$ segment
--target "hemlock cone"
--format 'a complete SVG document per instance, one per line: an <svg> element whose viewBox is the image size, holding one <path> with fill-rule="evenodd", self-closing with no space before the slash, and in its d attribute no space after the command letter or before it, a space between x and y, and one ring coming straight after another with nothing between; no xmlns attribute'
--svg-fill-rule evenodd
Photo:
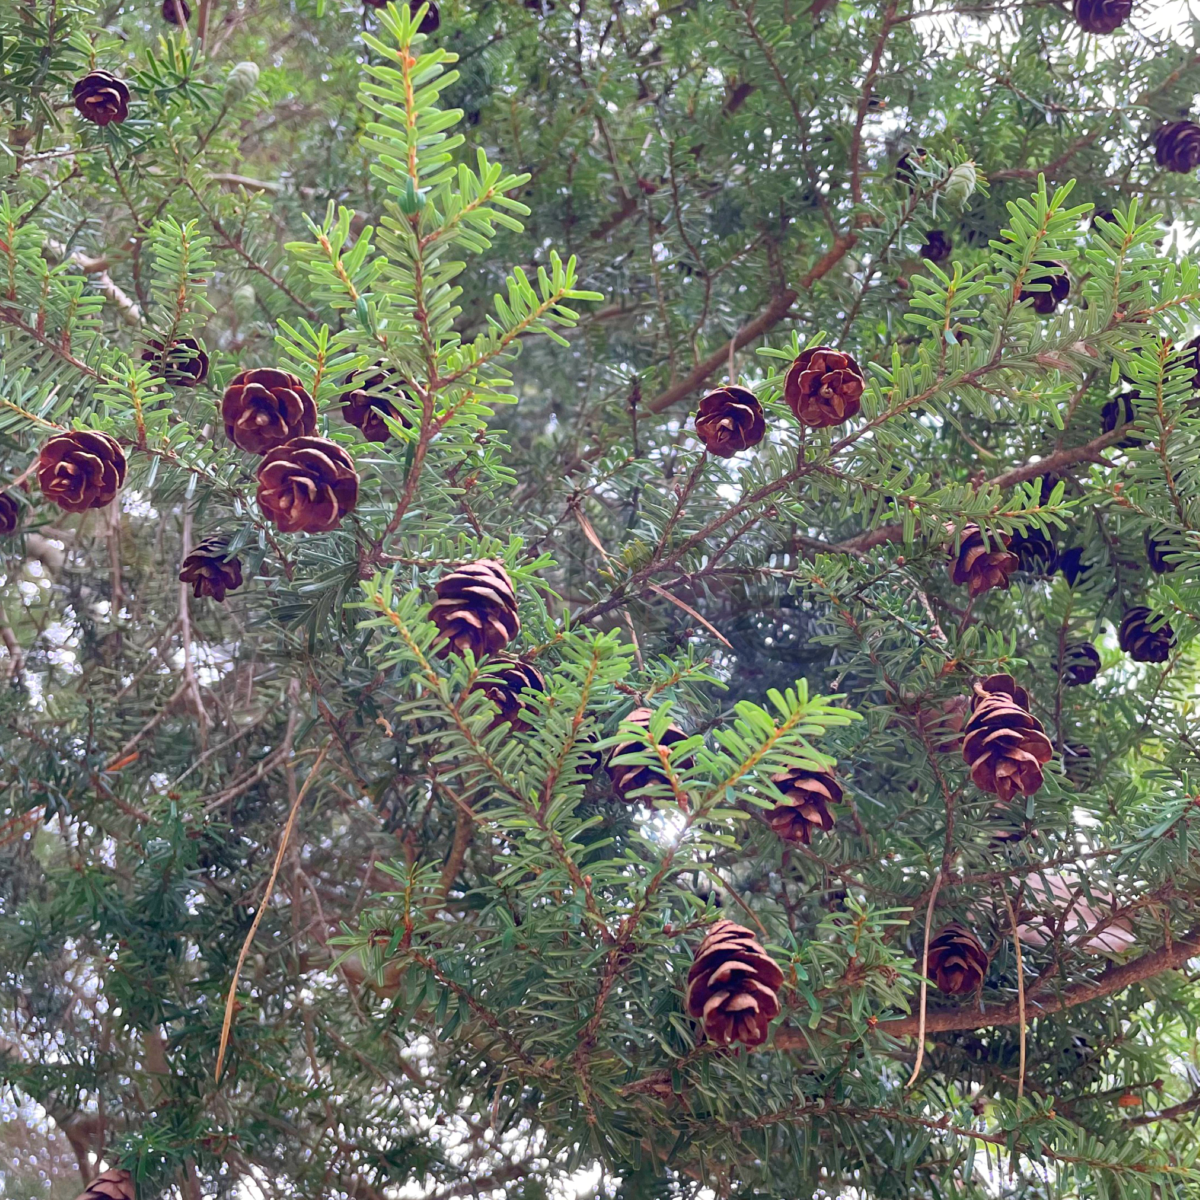
<svg viewBox="0 0 1200 1200"><path fill-rule="evenodd" d="M358 386L343 395L342 415L348 423L360 429L367 440L385 444L393 435L383 417L387 417L407 425L407 421L399 410L388 398L388 391L402 392L403 388L399 381L393 382L390 373L384 369L368 375L361 372L347 378L346 383L355 382ZM384 363L376 363L376 367L383 367Z"/></svg>
<svg viewBox="0 0 1200 1200"><path fill-rule="evenodd" d="M730 386L711 391L701 402L695 417L696 434L710 453L726 458L758 444L765 435L765 418L760 404L754 394L745 388Z"/></svg>
<svg viewBox="0 0 1200 1200"><path fill-rule="evenodd" d="M18 500L8 492L0 492L0 536L12 536L19 527L21 519L21 506Z"/></svg>
<svg viewBox="0 0 1200 1200"><path fill-rule="evenodd" d="M951 579L956 585L967 586L970 597L974 598L993 588L1008 588L1010 575L1020 566L1018 556L1008 548L1012 540L1011 535L992 533L986 539L978 526L970 523L957 534L957 548L951 549Z"/></svg>
<svg viewBox="0 0 1200 1200"><path fill-rule="evenodd" d="M192 585L194 598L210 597L219 602L223 602L228 591L235 590L242 586L242 567L239 558L228 556L228 541L219 535L211 535L198 543L183 560L179 576L180 582Z"/></svg>
<svg viewBox="0 0 1200 1200"><path fill-rule="evenodd" d="M126 458L121 446L110 435L90 430L80 430L56 435L44 444L39 452L36 466L38 482L44 496L66 512L77 513L106 506L115 498L126 477Z"/></svg>
<svg viewBox="0 0 1200 1200"><path fill-rule="evenodd" d="M969 929L958 923L950 923L935 933L930 940L926 958L927 973L943 993L954 996L960 996L976 990L982 984L988 969L988 956L978 937ZM918 959L917 968L921 965Z"/></svg>
<svg viewBox="0 0 1200 1200"><path fill-rule="evenodd" d="M830 807L843 801L843 790L833 773L827 770L820 771L794 765L773 776L772 781L784 796L767 815L768 824L777 835L786 841L810 844L813 832L818 829L828 831L834 829L836 818Z"/></svg>
<svg viewBox="0 0 1200 1200"><path fill-rule="evenodd" d="M750 1047L761 1045L768 1037L770 1022L781 1012L777 992L784 979L782 970L766 953L751 931L728 920L720 920L711 927L701 943L687 977L686 1007L689 1015L703 1023L705 1035L722 1046L738 1042Z"/></svg>
<svg viewBox="0 0 1200 1200"><path fill-rule="evenodd" d="M962 759L970 766L972 780L983 790L995 794L1003 801L1010 801L1018 794L1029 796L1037 792L1043 785L1042 767L1053 755L1053 747L1041 724L1029 711L1029 697L1024 689L1016 685L1011 675L993 675L975 684L971 714L964 727Z"/></svg>
<svg viewBox="0 0 1200 1200"><path fill-rule="evenodd" d="M1170 656L1175 640L1174 631L1168 622L1163 621L1146 606L1130 607L1122 617L1118 631L1119 646L1135 661L1153 663L1166 662Z"/></svg>
<svg viewBox="0 0 1200 1200"><path fill-rule="evenodd" d="M632 740L616 744L609 753L606 767L616 798L629 803L650 803L657 798L664 798L672 794L670 778L661 766L617 761L624 756L637 751L646 751L645 742ZM657 745L667 749L687 738L687 734L673 722L666 728ZM648 708L638 708L627 715L622 723L648 728L654 713ZM692 766L692 759L671 757L671 766L676 773L685 770ZM652 794L646 791L652 787L656 788Z"/></svg>
<svg viewBox="0 0 1200 1200"><path fill-rule="evenodd" d="M221 413L226 435L239 448L251 454L262 455L292 439L311 436L316 431L317 415L314 401L295 374L274 368L256 368L237 373L226 386L221 403Z"/></svg>
<svg viewBox="0 0 1200 1200"><path fill-rule="evenodd" d="M799 421L814 428L823 428L842 424L858 414L865 385L864 373L852 356L826 346L818 346L802 352L789 369L785 378L784 398Z"/></svg>
<svg viewBox="0 0 1200 1200"><path fill-rule="evenodd" d="M350 454L336 443L321 437L296 437L267 452L257 471L258 486L256 500L263 513L285 533L318 533L334 529L357 504L359 478Z"/></svg>
<svg viewBox="0 0 1200 1200"><path fill-rule="evenodd" d="M511 580L503 564L497 560L481 560L465 565L443 576L435 585L436 597L429 615L441 634L439 655L472 653L476 658L497 653L516 637L520 630L516 596Z"/></svg>
<svg viewBox="0 0 1200 1200"><path fill-rule="evenodd" d="M127 119L130 94L128 87L122 80L106 70L93 70L74 84L72 95L75 108L85 120L102 127L114 123L119 125Z"/></svg>

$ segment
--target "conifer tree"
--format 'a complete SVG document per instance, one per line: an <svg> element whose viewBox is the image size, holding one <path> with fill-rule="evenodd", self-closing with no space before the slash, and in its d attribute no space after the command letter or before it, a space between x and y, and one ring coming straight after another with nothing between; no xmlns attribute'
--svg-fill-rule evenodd
<svg viewBox="0 0 1200 1200"><path fill-rule="evenodd" d="M1200 192L1200 29L1142 0L1027 1L453 0L444 3L0 0L0 1074L6 1087L0 1195L32 1198L399 1197L1196 1197L1195 963L1200 960L1200 723L1200 272L1189 256Z"/></svg>

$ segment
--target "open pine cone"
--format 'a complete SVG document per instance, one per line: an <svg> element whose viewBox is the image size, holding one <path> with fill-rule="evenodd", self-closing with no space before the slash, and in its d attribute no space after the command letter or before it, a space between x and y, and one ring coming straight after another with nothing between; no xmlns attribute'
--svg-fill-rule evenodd
<svg viewBox="0 0 1200 1200"><path fill-rule="evenodd" d="M1031 266L1027 284L1046 285L1046 289L1028 293L1028 298L1034 311L1042 315L1048 315L1054 312L1060 303L1067 298L1070 292L1070 279L1065 263L1055 260L1036 261Z"/></svg>
<svg viewBox="0 0 1200 1200"><path fill-rule="evenodd" d="M507 723L513 732L527 731L531 726L524 718L526 708L523 693L545 693L545 681L540 671L531 664L518 659L505 657L499 670L492 670L476 684L474 689L483 693L496 705L498 712L488 729Z"/></svg>
<svg viewBox="0 0 1200 1200"><path fill-rule="evenodd" d="M452 652L461 655L469 650L477 659L501 651L521 630L515 592L510 578L503 564L497 560L485 559L467 564L443 576L435 586L436 598L429 616L441 633L438 656L443 658Z"/></svg>
<svg viewBox="0 0 1200 1200"><path fill-rule="evenodd" d="M126 84L110 72L103 70L94 70L76 82L72 91L74 106L83 118L100 126L123 123L127 119L130 93Z"/></svg>
<svg viewBox="0 0 1200 1200"><path fill-rule="evenodd" d="M209 368L209 359L201 342L191 337L180 337L175 340L164 355L162 342L156 339L149 339L141 355L143 361L151 364L153 371L169 385L177 387L196 387L206 380Z"/></svg>
<svg viewBox="0 0 1200 1200"><path fill-rule="evenodd" d="M1200 126L1191 120L1179 120L1162 127L1155 136L1155 158L1159 166L1176 173L1188 174L1200 166Z"/></svg>
<svg viewBox="0 0 1200 1200"><path fill-rule="evenodd" d="M241 563L237 557L226 558L228 543L226 539L218 534L201 539L184 558L179 577L180 582L192 585L194 598L210 597L219 602L223 602L227 592L241 587L243 581Z"/></svg>
<svg viewBox="0 0 1200 1200"><path fill-rule="evenodd" d="M315 432L317 415L313 399L294 374L274 368L253 368L236 373L223 394L221 412L227 438L242 450L261 455L295 438L309 437Z"/></svg>
<svg viewBox="0 0 1200 1200"><path fill-rule="evenodd" d="M785 378L784 399L800 422L814 428L824 428L841 424L857 415L861 407L861 398L865 389L865 377L856 360L850 355L825 346L818 346L802 352L789 369Z"/></svg>
<svg viewBox="0 0 1200 1200"><path fill-rule="evenodd" d="M1039 528L1031 526L1023 533L1013 533L1007 548L1017 556L1019 571L1039 577L1048 577L1054 574L1058 568L1059 560L1058 550L1053 541Z"/></svg>
<svg viewBox="0 0 1200 1200"><path fill-rule="evenodd" d="M1018 557L1008 549L1012 538L1008 535L992 533L986 546L979 526L973 523L963 526L959 540L957 553L951 552L951 580L958 585L968 585L969 596L973 598L993 588L1008 588L1010 575L1018 569L1019 563Z"/></svg>
<svg viewBox="0 0 1200 1200"><path fill-rule="evenodd" d="M1085 32L1102 35L1111 34L1130 17L1132 9L1132 0L1074 0L1074 16L1077 23Z"/></svg>
<svg viewBox="0 0 1200 1200"><path fill-rule="evenodd" d="M407 427L408 423L399 410L388 398L388 391L402 392L402 387L397 383L391 383L396 377L379 361L376 371L368 376L361 372L348 376L345 383L353 382L358 386L343 396L342 415L348 423L360 429L367 440L382 444L394 435L384 420L385 416Z"/></svg>
<svg viewBox="0 0 1200 1200"><path fill-rule="evenodd" d="M828 832L835 827L835 817L830 807L843 801L843 788L830 770L817 771L801 766L793 766L772 776L772 781L784 797L767 815L766 819L772 830L785 841L810 844L814 830L819 829Z"/></svg>
<svg viewBox="0 0 1200 1200"><path fill-rule="evenodd" d="M1101 659L1099 653L1091 642L1082 641L1069 644L1065 647L1062 666L1063 683L1070 687L1086 685L1095 679L1101 667Z"/></svg>
<svg viewBox="0 0 1200 1200"><path fill-rule="evenodd" d="M700 945L688 974L685 1004L689 1015L702 1023L707 1036L721 1046L739 1042L750 1047L761 1045L767 1039L770 1023L781 1011L777 992L783 981L783 972L748 929L727 920L719 920L711 927Z"/></svg>
<svg viewBox="0 0 1200 1200"><path fill-rule="evenodd" d="M926 959L928 975L942 992L948 995L962 995L977 989L985 978L988 966L988 957L983 945L973 932L960 923L949 923L930 938ZM919 972L922 963L918 958L916 965Z"/></svg>
<svg viewBox="0 0 1200 1200"><path fill-rule="evenodd" d="M647 803L651 800L643 791L655 784L670 793L670 783L664 772L654 766L617 763L616 759L625 754L645 749L645 744L639 740L616 744L610 753L606 767L616 794L620 799L630 803ZM686 739L688 735L673 722L661 737L659 745L668 748ZM654 712L647 708L637 708L624 719L624 723L648 727ZM673 760L673 767L678 771L691 767L693 759Z"/></svg>
<svg viewBox="0 0 1200 1200"><path fill-rule="evenodd" d="M174 25L187 24L190 19L191 13L189 5L183 0L162 0L161 9L162 18L167 22Z"/></svg>
<svg viewBox="0 0 1200 1200"><path fill-rule="evenodd" d="M295 438L269 451L259 465L257 499L262 512L285 533L305 532L316 533L331 530L356 506L359 480L351 457L345 449L327 438L305 436Z"/></svg>
<svg viewBox="0 0 1200 1200"><path fill-rule="evenodd" d="M136 1191L130 1171L114 1169L104 1172L92 1179L83 1192L79 1195L78 1200L136 1200Z"/></svg>
<svg viewBox="0 0 1200 1200"><path fill-rule="evenodd" d="M1041 724L1029 711L1029 694L1007 674L997 674L975 683L972 711L964 730L963 757L977 786L1008 803L1016 794L1033 795L1044 783L1042 765L1053 757L1053 747Z"/></svg>
<svg viewBox="0 0 1200 1200"><path fill-rule="evenodd" d="M1126 611L1119 626L1118 637L1120 648L1137 662L1165 662L1169 658L1175 639L1173 630L1169 623L1163 622L1154 629L1150 627L1153 614L1148 606L1134 606Z"/></svg>
<svg viewBox="0 0 1200 1200"><path fill-rule="evenodd" d="M105 506L113 500L125 480L126 460L122 449L115 439L106 434L90 430L67 431L53 437L40 449L36 471L39 484L44 495L65 511L76 513Z"/></svg>
<svg viewBox="0 0 1200 1200"><path fill-rule="evenodd" d="M696 433L709 452L719 457L728 458L759 443L765 435L765 420L762 408L754 393L742 387L728 386L713 390L701 401L695 419Z"/></svg>
<svg viewBox="0 0 1200 1200"><path fill-rule="evenodd" d="M16 532L20 524L21 514L21 505L10 492L0 492L0 536L10 536Z"/></svg>

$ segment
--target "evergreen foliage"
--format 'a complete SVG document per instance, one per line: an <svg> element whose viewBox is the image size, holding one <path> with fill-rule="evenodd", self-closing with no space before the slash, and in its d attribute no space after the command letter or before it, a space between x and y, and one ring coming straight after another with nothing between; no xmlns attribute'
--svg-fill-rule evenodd
<svg viewBox="0 0 1200 1200"><path fill-rule="evenodd" d="M1200 757L1200 286L1188 128L1177 128L1200 88L1200 27L1140 0L1075 4L746 0L453 0L431 5L211 0L185 5L0 0L0 527L0 1012L1 1196L68 1200L102 1170L127 1171L137 1197L660 1197L1198 1197L1199 1107ZM722 1045L684 1000L696 951L717 919L741 924L776 966L729 984L781 1008L762 1046ZM114 503L69 514L41 494L39 449L70 430L114 438L128 468ZM1005 802L961 751L972 698L1005 743L1053 747ZM796 359L839 374L847 419L804 425L788 398ZM239 404L297 435L259 460L227 437L221 397L237 374ZM712 388L728 388L747 448L706 454L690 415ZM125 83L129 116L99 124L72 88L97 70Z"/></svg>

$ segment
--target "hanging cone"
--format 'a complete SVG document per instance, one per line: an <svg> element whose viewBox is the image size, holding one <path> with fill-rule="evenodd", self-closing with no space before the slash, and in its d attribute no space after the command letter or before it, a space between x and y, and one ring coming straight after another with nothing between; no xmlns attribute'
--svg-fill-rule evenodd
<svg viewBox="0 0 1200 1200"><path fill-rule="evenodd" d="M972 713L966 724L963 745L963 757L977 786L1007 802L1017 795L1033 795L1044 783L1042 765L1053 757L1053 747L1041 724L1029 711L1029 695L1008 676L1000 673L975 684Z"/></svg>
<svg viewBox="0 0 1200 1200"><path fill-rule="evenodd" d="M772 777L772 781L784 797L767 815L766 819L772 830L785 841L810 844L814 830L831 831L835 825L835 817L830 808L843 800L843 789L831 771L792 766Z"/></svg>
<svg viewBox="0 0 1200 1200"><path fill-rule="evenodd" d="M687 977L686 1008L690 1016L702 1022L707 1036L718 1044L727 1045L737 1042L753 1047L766 1041L771 1020L780 1013L780 1005L777 993L783 981L783 972L767 954L751 931L728 920L720 920L711 927L699 947Z"/></svg>
<svg viewBox="0 0 1200 1200"><path fill-rule="evenodd" d="M983 983L988 967L988 957L983 945L973 932L960 923L950 923L940 930L930 939L927 955L927 974L944 994L962 995L975 990ZM916 965L919 972L921 964L918 958Z"/></svg>

